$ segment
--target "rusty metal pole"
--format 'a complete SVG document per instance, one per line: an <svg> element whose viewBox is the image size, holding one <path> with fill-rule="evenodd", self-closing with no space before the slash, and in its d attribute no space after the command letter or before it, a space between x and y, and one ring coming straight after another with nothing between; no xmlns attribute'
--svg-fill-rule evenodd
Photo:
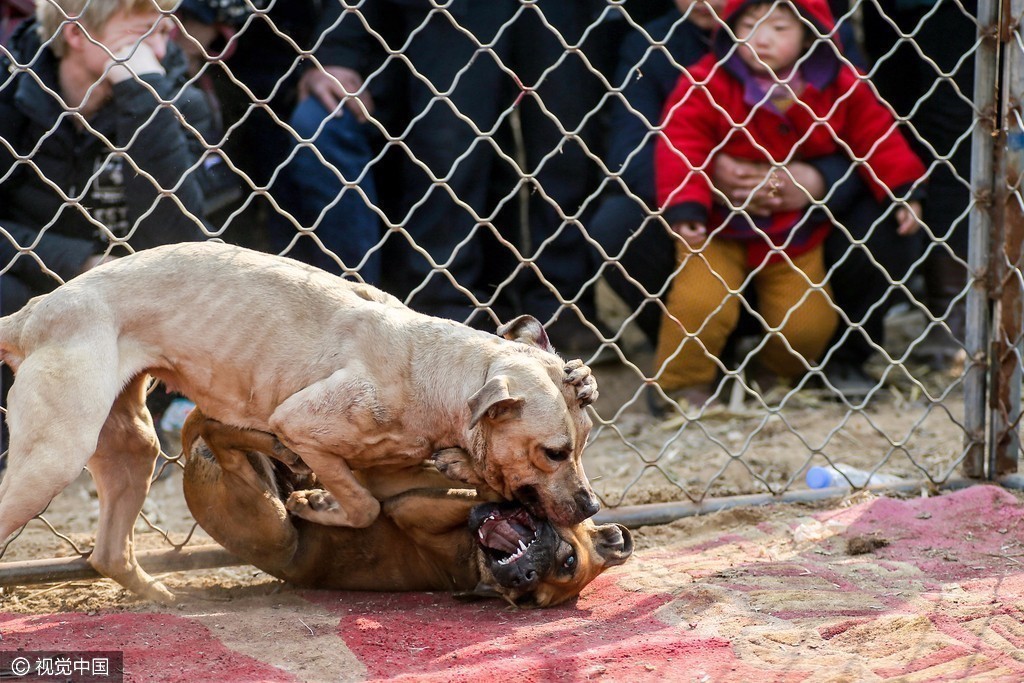
<svg viewBox="0 0 1024 683"><path fill-rule="evenodd" d="M88 562L84 556L0 563L0 588L32 584L103 578ZM150 573L159 573L205 569L243 565L247 564L215 543L195 546L186 546L181 549L140 551L136 553L137 561Z"/></svg>
<svg viewBox="0 0 1024 683"><path fill-rule="evenodd" d="M966 303L966 346L967 358L964 381L965 421L965 458L962 470L966 477L981 478L986 476L987 373L990 330L990 303L988 269L993 216L1003 206L993 201L995 156L999 138L997 103L1001 26L999 0L980 0L978 8L978 49L975 56L975 75L973 99L976 111L976 124L972 133L971 184L974 205L969 217L969 249L968 262L971 284Z"/></svg>
<svg viewBox="0 0 1024 683"><path fill-rule="evenodd" d="M994 297L993 328L990 349L990 451L988 473L990 478L1016 471L1020 442L1018 427L1020 414L1021 376L1022 291L1020 275L1021 254L1024 235L1024 207L1021 194L1021 177L1024 166L1024 118L1020 107L1024 90L1024 41L1020 28L1024 0L1010 0L1004 4L1000 24L1002 75L1001 112L1002 127L995 151L998 161L994 186L997 212L1000 218L994 227L990 248L989 273L992 293Z"/></svg>

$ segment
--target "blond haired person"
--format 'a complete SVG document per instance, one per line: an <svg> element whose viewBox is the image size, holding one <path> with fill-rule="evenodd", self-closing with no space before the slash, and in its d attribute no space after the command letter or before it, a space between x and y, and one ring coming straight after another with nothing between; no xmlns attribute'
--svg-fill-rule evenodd
<svg viewBox="0 0 1024 683"><path fill-rule="evenodd" d="M36 20L24 23L9 42L10 58L2 57L4 72L12 75L0 84L0 158L0 226L9 237L0 240L0 269L4 269L2 314L10 314L32 296L46 292L65 280L89 268L119 245L129 244L136 249L202 237L197 211L203 198L197 181L185 172L198 162L194 139L179 122L178 110L167 104L181 95L180 79L165 64L173 21L163 13L175 6L175 0L38 0Z"/></svg>
<svg viewBox="0 0 1024 683"><path fill-rule="evenodd" d="M196 137L180 121L196 119L200 97L183 88L185 59L167 41L174 24L167 12L176 6L176 0L38 0L35 20L23 22L0 54L0 249L0 314L7 315L20 308L30 297L47 292L107 257L157 245L201 238L202 192L195 172L202 149Z"/></svg>

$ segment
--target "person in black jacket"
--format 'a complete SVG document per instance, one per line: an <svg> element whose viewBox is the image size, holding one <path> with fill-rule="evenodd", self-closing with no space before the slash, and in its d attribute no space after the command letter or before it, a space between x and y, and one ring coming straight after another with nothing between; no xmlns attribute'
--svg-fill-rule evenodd
<svg viewBox="0 0 1024 683"><path fill-rule="evenodd" d="M21 307L30 297L44 293L111 256L158 245L202 238L202 193L195 169L198 162L194 137L179 121L179 117L195 119L195 108L165 65L171 22L158 13L150 0L65 0L40 4L39 20L22 24L9 47L13 60L4 59L3 68L13 76L0 85L0 202L0 266L3 276L1 312L6 316ZM174 8L175 0L159 0L164 9ZM64 15L81 17L69 23Z"/></svg>
<svg viewBox="0 0 1024 683"><path fill-rule="evenodd" d="M487 326L476 302L506 305L544 320L553 343L562 353L585 356L600 343L596 335L578 320L597 318L585 284L590 266L578 218L589 192L598 184L597 167L586 157L588 115L599 102L599 80L586 59L599 54L598 21L604 3L593 0L545 0L524 5L514 0L453 0L440 7L426 0L370 0L353 7L334 4L325 12L315 53L317 63L303 78L331 120L313 121L317 150L351 182L370 157L358 136L361 119L385 139L398 171L389 177L377 174L376 182L388 220L405 230L394 242L408 241L409 248L401 250L400 265L387 268L385 286L422 312ZM517 260L512 269L492 268L487 247L496 242L499 255ZM520 120L521 141L515 145L506 138L513 118ZM371 196L363 185L379 167L375 157L371 169L359 179L365 196ZM310 186L313 171L297 174ZM346 129L353 135L344 139L331 133ZM357 195L350 182L342 197ZM317 230L329 228L328 213Z"/></svg>
<svg viewBox="0 0 1024 683"><path fill-rule="evenodd" d="M22 22L0 56L0 68L7 78L0 83L0 314L7 315L21 308L31 297L45 293L107 259L138 249L203 238L202 145L197 135L207 135L213 116L197 90L184 87L185 58L168 40L173 23L158 12L175 8L177 0L53 0L39 4L37 20ZM2 384L3 404L12 378L5 365Z"/></svg>

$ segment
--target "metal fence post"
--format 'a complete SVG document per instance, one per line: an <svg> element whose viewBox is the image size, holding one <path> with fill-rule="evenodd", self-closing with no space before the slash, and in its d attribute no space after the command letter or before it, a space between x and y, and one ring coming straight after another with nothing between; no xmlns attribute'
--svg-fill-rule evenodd
<svg viewBox="0 0 1024 683"><path fill-rule="evenodd" d="M1020 413L1021 371L1022 290L1020 276L1024 214L1020 193L1021 175L1024 168L1024 120L1021 109L1021 100L1024 93L1024 48L1019 23L1024 7L1024 0L1013 0L1004 4L1000 24L1001 59L1002 63L1001 126L996 141L995 205L997 218L992 233L989 264L991 291L994 298L993 323L990 351L991 442L988 475L994 477L1016 471L1020 440L1017 431Z"/></svg>
<svg viewBox="0 0 1024 683"><path fill-rule="evenodd" d="M974 207L969 217L969 249L968 262L971 279L966 305L966 345L967 357L964 382L966 456L963 467L965 476L980 478L986 476L986 393L988 358L988 342L990 335L990 280L988 273L990 241L995 215L1001 205L993 197L995 182L994 176L996 149L999 144L999 130L996 99L999 57L1001 44L999 4L998 0L980 0L978 8L978 28L979 46L975 58L974 101L978 119L972 134L971 184Z"/></svg>

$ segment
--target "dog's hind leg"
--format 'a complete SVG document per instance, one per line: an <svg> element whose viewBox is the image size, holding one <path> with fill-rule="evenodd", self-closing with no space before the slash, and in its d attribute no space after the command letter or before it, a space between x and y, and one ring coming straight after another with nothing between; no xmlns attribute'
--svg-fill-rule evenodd
<svg viewBox="0 0 1024 683"><path fill-rule="evenodd" d="M229 551L269 572L282 577L294 562L300 539L299 534L280 499L278 487L270 460L262 455L247 455L244 449L232 446L228 441L235 432L230 430L219 435L219 444L214 448L187 425L183 433L190 432L182 441L187 458L183 479L183 489L188 507L204 530ZM220 423L205 421L206 427L215 431ZM195 413L188 419L196 426Z"/></svg>
<svg viewBox="0 0 1024 683"><path fill-rule="evenodd" d="M231 450L236 451L235 456L220 458L223 469L229 469L236 463L242 463L239 467L244 471L253 469L245 462L244 455L245 451L254 451L279 461L297 475L308 475L311 471L298 455L286 448L274 435L267 432L230 426L195 412L189 415L188 425L183 431L183 445L188 438L199 438L206 442L213 452L218 454Z"/></svg>
<svg viewBox="0 0 1024 683"><path fill-rule="evenodd" d="M162 584L144 571L137 563L134 552L134 525L148 493L156 459L159 453L159 444L149 411L145 404L146 375L141 375L132 381L116 399L101 433L96 453L89 462L89 469L95 482L100 505L100 512L95 547L88 561L96 570L144 598L163 603L174 602L174 597Z"/></svg>
<svg viewBox="0 0 1024 683"><path fill-rule="evenodd" d="M119 389L116 350L105 347L100 340L92 339L82 342L66 339L60 343L37 349L21 363L8 397L8 422L10 437L8 467L0 491L0 542L5 541L28 521L42 512L51 500L79 476L95 449L100 432Z"/></svg>

